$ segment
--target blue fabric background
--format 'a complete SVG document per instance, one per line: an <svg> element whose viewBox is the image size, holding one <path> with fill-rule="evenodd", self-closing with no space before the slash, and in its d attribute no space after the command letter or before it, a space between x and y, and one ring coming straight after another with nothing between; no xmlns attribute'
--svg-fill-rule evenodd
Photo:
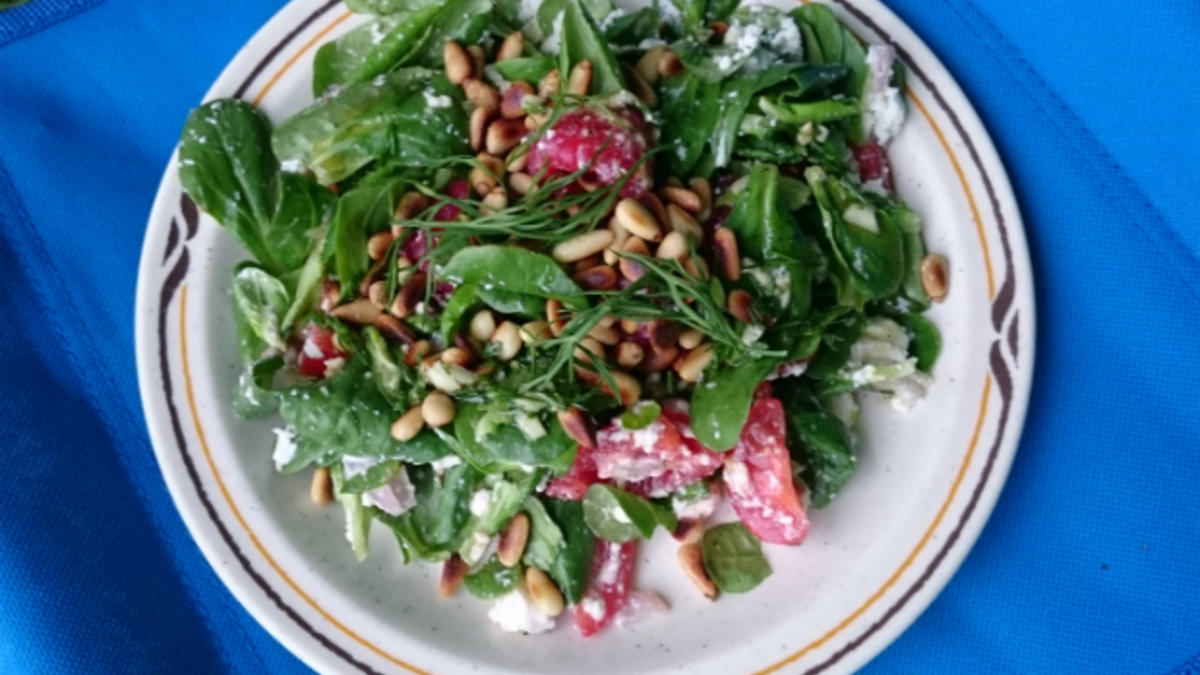
<svg viewBox="0 0 1200 675"><path fill-rule="evenodd" d="M890 0L890 5L929 43L967 90L1000 148L1021 201L1035 265L1039 307L1038 370L1026 431L1008 484L982 537L953 581L917 622L865 670L872 673L1200 673L1200 244L1199 5L1190 0L1015 3L1005 0ZM35 0L0 15L0 314L0 461L0 672L305 672L304 668L256 624L224 589L192 543L165 490L146 437L136 386L132 336L136 268L147 211L184 116L239 47L278 8L279 0L212 2L112 0Z"/></svg>

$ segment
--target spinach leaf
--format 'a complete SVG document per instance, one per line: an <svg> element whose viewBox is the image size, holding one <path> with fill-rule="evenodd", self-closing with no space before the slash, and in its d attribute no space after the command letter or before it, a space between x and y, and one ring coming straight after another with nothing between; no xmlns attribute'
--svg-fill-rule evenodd
<svg viewBox="0 0 1200 675"><path fill-rule="evenodd" d="M379 15L383 15L413 11L432 4L436 4L441 0L345 0L346 7L353 12Z"/></svg>
<svg viewBox="0 0 1200 675"><path fill-rule="evenodd" d="M860 100L867 82L868 70L866 62L866 51L851 31L842 24L828 7L814 2L797 8L791 13L801 31L807 62L815 64L843 64L850 70L845 83L845 95ZM867 140L867 131L860 115L848 125L848 133L857 144Z"/></svg>
<svg viewBox="0 0 1200 675"><path fill-rule="evenodd" d="M776 383L774 394L783 402L787 427L787 441L791 456L802 467L801 477L808 488L812 505L819 508L829 504L853 473L856 463L847 429L840 419L822 410L806 384L797 379L786 379Z"/></svg>
<svg viewBox="0 0 1200 675"><path fill-rule="evenodd" d="M324 246L324 234L314 244L308 256L303 265L295 274L290 276L293 280L293 286L292 301L282 320L281 330L285 332L289 330L296 324L297 320L315 304L319 295L325 272L325 262L322 254Z"/></svg>
<svg viewBox="0 0 1200 675"><path fill-rule="evenodd" d="M354 493L359 494L379 487L389 482L401 468L400 460L379 460L372 458L353 456L344 456L339 463L333 465L331 472L335 490L339 494Z"/></svg>
<svg viewBox="0 0 1200 675"><path fill-rule="evenodd" d="M802 125L809 122L816 123L824 123L847 118L859 114L860 108L857 101L845 99L829 99L807 102L789 102L777 97L761 97L758 105L764 113L781 122L792 125Z"/></svg>
<svg viewBox="0 0 1200 675"><path fill-rule="evenodd" d="M407 368L402 369L396 362L385 339L377 328L369 326L362 329L371 365L372 379L382 395L396 408L402 408L412 402L409 391L414 384L410 375L415 371Z"/></svg>
<svg viewBox="0 0 1200 675"><path fill-rule="evenodd" d="M523 504L546 474L544 470L530 472L513 472L508 479L499 479L479 489L488 491L487 505L480 514L472 514L468 530L482 532L489 536L497 534L521 508Z"/></svg>
<svg viewBox="0 0 1200 675"><path fill-rule="evenodd" d="M278 410L280 399L280 393L271 389L271 382L275 373L284 366L283 356L275 355L258 360L248 366L239 376L232 403L235 414L245 420L264 416Z"/></svg>
<svg viewBox="0 0 1200 675"><path fill-rule="evenodd" d="M789 66L775 66L755 75L734 77L724 82L721 88L718 118L713 134L712 147L715 166L719 168L727 165L734 154L734 147L742 121L754 95L758 92L779 84L791 75L793 68Z"/></svg>
<svg viewBox="0 0 1200 675"><path fill-rule="evenodd" d="M302 266L319 238L316 234L319 227L329 223L333 215L337 199L332 191L303 175L285 172L278 174L276 208L264 236L276 260L287 270L293 270Z"/></svg>
<svg viewBox="0 0 1200 675"><path fill-rule="evenodd" d="M706 12L706 17L709 22L718 21L727 21L740 4L740 0L709 0Z"/></svg>
<svg viewBox="0 0 1200 675"><path fill-rule="evenodd" d="M611 44L635 46L646 40L656 38L659 33L659 11L653 6L647 6L604 22L604 37Z"/></svg>
<svg viewBox="0 0 1200 675"><path fill-rule="evenodd" d="M446 344L451 344L455 335L468 315L481 305L479 298L478 286L468 283L457 286L444 305L440 319L439 332Z"/></svg>
<svg viewBox="0 0 1200 675"><path fill-rule="evenodd" d="M357 494L345 494L338 497L345 513L347 537L357 560L361 562L367 557L369 550L368 534L372 520L372 512L363 505L361 495Z"/></svg>
<svg viewBox="0 0 1200 675"><path fill-rule="evenodd" d="M336 40L324 43L318 50L313 60L313 95L320 96L333 85L345 86L368 80L391 69L421 43L431 23L441 10L436 2L411 11L400 13L390 13L351 31Z"/></svg>
<svg viewBox="0 0 1200 675"><path fill-rule="evenodd" d="M706 28L705 18L708 5L708 0L668 0L678 9L682 19L684 28L688 33L692 33L697 29Z"/></svg>
<svg viewBox="0 0 1200 675"><path fill-rule="evenodd" d="M739 522L721 524L706 531L701 544L704 566L710 578L722 592L738 593L751 591L771 574L771 569L762 553L761 542Z"/></svg>
<svg viewBox="0 0 1200 675"><path fill-rule="evenodd" d="M583 515L588 526L596 536L613 542L622 543L641 537L649 539L657 525L661 523L670 532L677 524L674 512L649 501L618 488L602 484L593 484L586 492L583 501Z"/></svg>
<svg viewBox="0 0 1200 675"><path fill-rule="evenodd" d="M522 580L521 566L505 567L494 555L476 571L466 576L463 581L464 586L471 595L481 599L493 599L503 596L516 589Z"/></svg>
<svg viewBox="0 0 1200 675"><path fill-rule="evenodd" d="M545 499L542 503L547 513L557 524L563 537L563 542L555 559L548 571L569 602L574 604L580 601L589 579L595 544L595 540L585 521L583 507L580 501L570 500Z"/></svg>
<svg viewBox="0 0 1200 675"><path fill-rule="evenodd" d="M414 63L433 68L440 68L444 65L443 56L444 42L453 40L465 45L478 43L482 38L492 18L493 0L445 0L441 5L441 9L431 23L419 48L412 54L403 60L403 64Z"/></svg>
<svg viewBox="0 0 1200 675"><path fill-rule="evenodd" d="M352 296L370 265L366 249L366 242L369 236L388 227L392 220L395 204L402 194L405 183L392 182L381 185L356 188L345 193L338 199L337 208L330 236L332 241L335 272L341 284L343 297Z"/></svg>
<svg viewBox="0 0 1200 675"><path fill-rule="evenodd" d="M905 262L906 270L902 286L902 292L919 310L929 307L930 301L921 280L920 266L925 254L921 223L915 212L894 203L890 203L881 210L882 215L896 225L903 234Z"/></svg>
<svg viewBox="0 0 1200 675"><path fill-rule="evenodd" d="M524 509L530 519L530 535L522 561L527 565L550 571L565 545L565 539L562 531L548 513L542 500L535 496L530 496L525 500Z"/></svg>
<svg viewBox="0 0 1200 675"><path fill-rule="evenodd" d="M579 2L566 2L563 7L560 46L560 57L564 54L570 69L583 60L589 60L592 65L592 77L590 93L596 96L605 96L614 94L626 88L624 78L617 62L610 49L607 41Z"/></svg>
<svg viewBox="0 0 1200 675"><path fill-rule="evenodd" d="M480 422L489 411L489 406L480 403L462 402L454 420L454 431L460 445L460 453L465 460L487 473L509 470L527 470L531 467L545 467L558 474L566 471L573 462L577 446L558 424L550 425L545 434L535 440L529 440L522 431L511 425L503 425L490 430L482 429Z"/></svg>
<svg viewBox="0 0 1200 675"><path fill-rule="evenodd" d="M691 425L696 438L704 447L720 452L731 450L737 444L753 403L753 393L759 384L780 365L781 360L763 358L722 366L714 372L709 372L701 383L693 389L691 401Z"/></svg>
<svg viewBox="0 0 1200 675"><path fill-rule="evenodd" d="M660 144L668 150L662 154L668 175L691 175L717 125L721 108L719 104L720 88L709 84L688 70L679 75L662 80L659 86L659 114L662 119Z"/></svg>
<svg viewBox="0 0 1200 675"><path fill-rule="evenodd" d="M235 272L232 284L234 299L238 312L247 325L260 340L273 349L281 352L287 349L281 331L282 318L290 303L288 291L282 282L262 269L251 265L244 265Z"/></svg>
<svg viewBox="0 0 1200 675"><path fill-rule="evenodd" d="M466 114L461 105L464 98L461 88L452 86L440 73L420 68L405 68L388 73L382 81L372 80L349 85L330 99L319 101L287 120L277 128L271 138L272 149L282 161L298 163L312 170L322 184L332 184L350 176L368 164L377 161L398 166L425 166L452 156L469 154ZM445 107L436 102L444 95L453 103Z"/></svg>
<svg viewBox="0 0 1200 675"><path fill-rule="evenodd" d="M814 380L825 380L835 378L849 359L852 347L859 337L865 324L865 317L860 313L844 307L829 317L829 321L823 324L820 346L817 350L816 355L808 364L804 375Z"/></svg>
<svg viewBox="0 0 1200 675"><path fill-rule="evenodd" d="M445 279L460 284L474 284L485 289L496 289L513 293L560 299L565 306L577 309L585 307L587 303L582 294L582 289L548 256L513 246L483 245L464 248L455 254L441 269L441 274Z"/></svg>
<svg viewBox="0 0 1200 675"><path fill-rule="evenodd" d="M460 544L470 517L469 500L480 475L464 463L449 469L440 477L428 466L407 467L415 491L416 505L396 518L382 514L379 518L393 528L402 544L423 559L442 558Z"/></svg>
<svg viewBox="0 0 1200 675"><path fill-rule="evenodd" d="M554 60L547 56L537 55L536 56L520 57L497 62L495 66L498 72L506 79L513 82L520 81L536 84L540 82L544 76L556 67Z"/></svg>
<svg viewBox="0 0 1200 675"><path fill-rule="evenodd" d="M897 314L892 317L904 327L910 336L909 351L916 359L916 368L923 372L930 373L941 351L942 342L940 332L935 324L921 314L915 313Z"/></svg>

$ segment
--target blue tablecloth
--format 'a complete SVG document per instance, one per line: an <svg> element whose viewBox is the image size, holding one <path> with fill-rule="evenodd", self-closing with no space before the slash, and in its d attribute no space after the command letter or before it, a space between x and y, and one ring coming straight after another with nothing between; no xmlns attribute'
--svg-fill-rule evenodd
<svg viewBox="0 0 1200 675"><path fill-rule="evenodd" d="M981 539L947 589L909 630L866 669L873 673L1200 672L1200 196L1200 51L1200 5L1189 0L1013 2L1006 0L890 0L890 4L931 45L966 89L1001 149L1025 214L1039 291L1038 373L1025 434L1007 486ZM186 113L244 41L276 10L281 1L35 0L0 17L0 451L0 672L303 672L305 668L261 629L224 589L190 539L165 490L148 443L136 388L132 335L136 265L151 200Z"/></svg>

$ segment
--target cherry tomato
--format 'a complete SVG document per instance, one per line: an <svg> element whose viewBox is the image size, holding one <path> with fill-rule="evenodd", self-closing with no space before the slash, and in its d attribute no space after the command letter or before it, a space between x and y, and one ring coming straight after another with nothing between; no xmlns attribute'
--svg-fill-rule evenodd
<svg viewBox="0 0 1200 675"><path fill-rule="evenodd" d="M633 568L637 552L637 539L623 544L599 540L596 545L590 581L579 603L572 608L572 618L576 628L584 637L591 636L610 623L625 605L629 598L632 584Z"/></svg>
<svg viewBox="0 0 1200 675"><path fill-rule="evenodd" d="M793 483L790 457L785 441L786 426L783 407L779 399L764 397L755 401L739 440L725 464L723 478L732 507L749 531L765 542L785 544L799 544L807 534L809 525L799 494Z"/></svg>

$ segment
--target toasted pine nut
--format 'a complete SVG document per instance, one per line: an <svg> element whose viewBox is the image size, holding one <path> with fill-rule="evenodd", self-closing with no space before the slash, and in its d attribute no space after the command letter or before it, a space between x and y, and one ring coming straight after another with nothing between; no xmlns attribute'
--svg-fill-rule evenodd
<svg viewBox="0 0 1200 675"><path fill-rule="evenodd" d="M578 261L601 252L613 242L613 235L611 231L606 229L597 229L586 233L578 235L556 245L552 251L552 257L557 261L563 263Z"/></svg>
<svg viewBox="0 0 1200 675"><path fill-rule="evenodd" d="M753 319L751 312L751 306L753 302L752 296L746 291L742 289L735 289L728 294L727 303L729 313L737 319L746 323L751 323Z"/></svg>
<svg viewBox="0 0 1200 675"><path fill-rule="evenodd" d="M500 533L497 548L497 557L501 564L507 567L512 567L519 563L527 545L530 529L530 522L528 517L524 512L519 512L514 516Z"/></svg>
<svg viewBox="0 0 1200 675"><path fill-rule="evenodd" d="M482 73L485 66L486 58L483 48L479 45L470 45L466 47L466 51L471 60L473 73Z"/></svg>
<svg viewBox="0 0 1200 675"><path fill-rule="evenodd" d="M646 82L652 85L656 84L661 76L659 65L660 61L668 50L665 46L657 45L647 50L639 59L636 65L636 69Z"/></svg>
<svg viewBox="0 0 1200 675"><path fill-rule="evenodd" d="M560 335L565 327L566 320L561 317L563 308L561 302L555 299L549 299L546 303L546 314L551 334L556 337Z"/></svg>
<svg viewBox="0 0 1200 675"><path fill-rule="evenodd" d="M481 201L481 205L480 212L486 214L493 213L505 209L508 205L508 200L506 192L503 187L498 186L486 194Z"/></svg>
<svg viewBox="0 0 1200 675"><path fill-rule="evenodd" d="M614 234L614 241L607 250L603 253L604 262L609 265L617 265L619 258L617 252L622 250L625 244L631 236L628 230L621 226L617 222L615 218L610 218L609 223L609 228Z"/></svg>
<svg viewBox="0 0 1200 675"><path fill-rule="evenodd" d="M469 139L472 149L479 151L483 149L487 129L489 122L496 116L496 109L489 107L477 107L472 112L469 123Z"/></svg>
<svg viewBox="0 0 1200 675"><path fill-rule="evenodd" d="M389 312L396 317L405 318L413 314L424 296L427 276L424 272L419 271L412 274L399 291L389 308Z"/></svg>
<svg viewBox="0 0 1200 675"><path fill-rule="evenodd" d="M526 129L530 131L536 131L543 127L550 118L551 113L549 111L541 113L533 113L526 115L524 121Z"/></svg>
<svg viewBox="0 0 1200 675"><path fill-rule="evenodd" d="M620 341L620 337L618 331L612 326L605 327L598 324L588 333L588 337L592 338L604 345L609 346L616 346Z"/></svg>
<svg viewBox="0 0 1200 675"><path fill-rule="evenodd" d="M464 367L468 367L474 360L474 355L468 350L459 346L452 346L440 353L440 360L445 363Z"/></svg>
<svg viewBox="0 0 1200 675"><path fill-rule="evenodd" d="M503 41L497 51L496 56L496 61L503 61L520 57L523 51L525 42L525 37L522 31L518 30L508 35Z"/></svg>
<svg viewBox="0 0 1200 675"><path fill-rule="evenodd" d="M668 224L668 215L661 199L656 195L652 193L646 193L640 199L643 205L647 207L655 217L656 221L661 224Z"/></svg>
<svg viewBox="0 0 1200 675"><path fill-rule="evenodd" d="M679 336L678 341L681 348L689 350L696 348L703 341L704 335L702 332L696 329L689 329L682 332Z"/></svg>
<svg viewBox="0 0 1200 675"><path fill-rule="evenodd" d="M708 265L703 258L695 257L690 257L681 262L685 270L689 275L703 279L707 279L709 275Z"/></svg>
<svg viewBox="0 0 1200 675"><path fill-rule="evenodd" d="M661 227L652 214L642 203L635 199L629 198L623 198L617 205L613 216L617 223L632 235L648 241L658 241L662 236Z"/></svg>
<svg viewBox="0 0 1200 675"><path fill-rule="evenodd" d="M655 256L660 259L684 260L690 253L687 236L677 231L672 231L666 235L660 243L656 251Z"/></svg>
<svg viewBox="0 0 1200 675"><path fill-rule="evenodd" d="M635 378L625 373L613 370L610 374L618 389L616 396L624 406L632 406L640 399L642 390L641 385ZM603 392L612 395L608 382L602 378L600 382L600 387Z"/></svg>
<svg viewBox="0 0 1200 675"><path fill-rule="evenodd" d="M603 260L600 253L594 253L571 263L571 271L577 274L598 266L603 265Z"/></svg>
<svg viewBox="0 0 1200 675"><path fill-rule="evenodd" d="M398 220L406 220L411 219L421 211L428 207L429 202L426 196L419 192L411 191L404 194L397 203L394 213L394 218ZM400 232L393 231L393 236L399 236Z"/></svg>
<svg viewBox="0 0 1200 675"><path fill-rule="evenodd" d="M390 427L390 434L393 439L402 442L408 441L415 437L423 428L425 424L421 404L411 408L395 420Z"/></svg>
<svg viewBox="0 0 1200 675"><path fill-rule="evenodd" d="M572 68L568 78L567 91L571 94L582 96L587 95L590 88L592 79L593 65L590 60L585 59L579 62Z"/></svg>
<svg viewBox="0 0 1200 675"><path fill-rule="evenodd" d="M523 104L524 97L534 95L534 88L528 82L518 81L510 84L508 88L503 92L500 105L500 113L502 117L512 119L523 118L526 114Z"/></svg>
<svg viewBox="0 0 1200 675"><path fill-rule="evenodd" d="M500 360L505 361L510 360L518 354L523 344L520 328L514 323L510 321L504 321L493 331L489 338L489 342L497 343L499 347L497 355Z"/></svg>
<svg viewBox="0 0 1200 675"><path fill-rule="evenodd" d="M619 261L619 268L623 276L630 281L635 281L643 276L646 272L645 267L633 259L622 257ZM623 249L623 252L642 255L648 255L648 249L644 240L638 237L634 236L627 241Z"/></svg>
<svg viewBox="0 0 1200 675"><path fill-rule="evenodd" d="M658 70L660 75L664 77L670 77L683 71L682 63L678 55L667 49L658 62Z"/></svg>
<svg viewBox="0 0 1200 675"><path fill-rule="evenodd" d="M589 336L580 340L573 353L573 357L577 360L587 363L591 363L594 357L598 357L603 360L605 353L603 344L596 339Z"/></svg>
<svg viewBox="0 0 1200 675"><path fill-rule="evenodd" d="M724 37L728 30L728 22L718 20L710 23L710 28L713 32L714 36L718 38L724 38Z"/></svg>
<svg viewBox="0 0 1200 675"><path fill-rule="evenodd" d="M310 485L310 498L312 502L318 506L323 506L329 504L333 499L333 487L329 467L320 466L313 473Z"/></svg>
<svg viewBox="0 0 1200 675"><path fill-rule="evenodd" d="M364 296L368 295L370 285L379 278L379 276L384 270L386 262L382 259L371 262L370 266L359 283L359 295Z"/></svg>
<svg viewBox="0 0 1200 675"><path fill-rule="evenodd" d="M411 344L406 351L403 361L407 367L414 367L430 354L432 346L427 340L418 340Z"/></svg>
<svg viewBox="0 0 1200 675"><path fill-rule="evenodd" d="M439 586L439 596L445 598L454 594L461 584L468 571L468 567L464 560L455 552L443 565Z"/></svg>
<svg viewBox="0 0 1200 675"><path fill-rule="evenodd" d="M466 50L458 43L454 41L446 41L443 50L443 54L445 65L445 72L448 80L455 85L459 85L472 75L472 61Z"/></svg>
<svg viewBox="0 0 1200 675"><path fill-rule="evenodd" d="M500 105L500 94L496 88L484 81L474 77L469 77L462 82L463 90L468 100L476 107L488 107L498 109Z"/></svg>
<svg viewBox="0 0 1200 675"><path fill-rule="evenodd" d="M509 172L523 172L527 165L529 157L529 150L519 145L508 153L504 161L505 167Z"/></svg>
<svg viewBox="0 0 1200 675"><path fill-rule="evenodd" d="M675 362L674 368L679 377L686 382L695 382L699 380L703 372L714 360L714 355L711 345L703 344L689 351Z"/></svg>
<svg viewBox="0 0 1200 675"><path fill-rule="evenodd" d="M522 120L502 118L494 121L488 126L485 142L486 148L489 153L497 156L504 154L519 144L527 131Z"/></svg>
<svg viewBox="0 0 1200 675"><path fill-rule="evenodd" d="M323 281L319 307L325 314L330 314L341 296L341 290L340 283L333 280L327 279Z"/></svg>
<svg viewBox="0 0 1200 675"><path fill-rule="evenodd" d="M610 290L616 288L619 284L619 275L616 269L610 265L598 265L574 274L574 280L587 290Z"/></svg>
<svg viewBox="0 0 1200 675"><path fill-rule="evenodd" d="M668 218L667 221L671 230L683 233L695 242L699 242L703 240L703 229L695 219L686 211L676 204L672 203L667 205L666 210Z"/></svg>
<svg viewBox="0 0 1200 675"><path fill-rule="evenodd" d="M713 235L713 247L715 254L715 261L723 276L730 281L737 281L741 275L741 263L739 247L736 236L732 230L723 227L717 229Z"/></svg>
<svg viewBox="0 0 1200 675"><path fill-rule="evenodd" d="M372 261L376 261L384 257L387 251L388 247L393 243L394 237L390 231L383 231L375 234L368 238L367 243L367 250L368 256Z"/></svg>
<svg viewBox="0 0 1200 675"><path fill-rule="evenodd" d="M456 410L453 401L444 393L435 391L426 396L421 405L421 413L425 423L432 427L438 427L446 425L454 419Z"/></svg>
<svg viewBox="0 0 1200 675"><path fill-rule="evenodd" d="M498 157L485 152L477 154L476 159L477 164L471 170L469 174L469 182L477 194L482 197L487 194L498 185L504 170L503 162Z"/></svg>
<svg viewBox="0 0 1200 675"><path fill-rule="evenodd" d="M367 296L369 301L376 307L382 311L386 307L387 301L386 295L387 289L387 281L379 280L371 283L369 287ZM379 318L387 315L382 313L371 323L377 323Z"/></svg>
<svg viewBox="0 0 1200 675"><path fill-rule="evenodd" d="M644 356L644 349L640 344L633 342L622 342L617 346L615 359L618 365L624 368L635 368L641 363Z"/></svg>
<svg viewBox="0 0 1200 675"><path fill-rule="evenodd" d="M619 320L621 330L626 334L633 335L637 333L641 325L641 323L633 319L624 318Z"/></svg>
<svg viewBox="0 0 1200 675"><path fill-rule="evenodd" d="M681 352L679 348L674 346L663 348L651 348L645 355L640 365L640 370L651 373L665 370L671 367L678 359Z"/></svg>
<svg viewBox="0 0 1200 675"><path fill-rule="evenodd" d="M557 413L558 421L566 433L580 445L586 448L595 448L595 442L586 419L581 410L575 407L569 407Z"/></svg>
<svg viewBox="0 0 1200 675"><path fill-rule="evenodd" d="M479 342L486 342L490 339L496 329L495 318L491 310L483 309L475 314L471 319L469 323L469 333L472 338Z"/></svg>
<svg viewBox="0 0 1200 675"><path fill-rule="evenodd" d="M531 566L526 569L525 576L525 589L528 594L533 605L546 615L553 617L561 613L564 607L564 600L562 594L554 583L544 571L536 567Z"/></svg>
<svg viewBox="0 0 1200 675"><path fill-rule="evenodd" d="M547 339L552 336L548 322L541 320L534 320L523 324L520 328L520 338L526 344Z"/></svg>
<svg viewBox="0 0 1200 675"><path fill-rule="evenodd" d="M377 307L367 298L359 298L333 308L330 313L335 317L344 321L360 325L369 325L373 324L381 310Z"/></svg>
<svg viewBox="0 0 1200 675"><path fill-rule="evenodd" d="M517 195L525 195L529 193L533 187L533 177L526 173L518 172L510 174L509 179L509 186Z"/></svg>
<svg viewBox="0 0 1200 675"><path fill-rule="evenodd" d="M711 184L708 180L702 177L695 177L689 183L689 187L692 192L696 194L700 201L700 208L696 213L697 220L703 222L708 220L711 215L713 196Z"/></svg>
<svg viewBox="0 0 1200 675"><path fill-rule="evenodd" d="M936 302L942 301L948 293L948 260L940 254L930 254L925 256L920 265L920 274L923 287L930 299Z"/></svg>
<svg viewBox="0 0 1200 675"><path fill-rule="evenodd" d="M672 532L672 537L678 541L685 544L698 544L702 538L705 528L704 521L696 519L680 519L677 523L677 527Z"/></svg>
<svg viewBox="0 0 1200 675"><path fill-rule="evenodd" d="M650 342L651 346L660 349L665 349L673 346L677 343L679 332L678 324L662 319L656 319L644 323L646 334Z"/></svg>
<svg viewBox="0 0 1200 675"><path fill-rule="evenodd" d="M711 599L715 598L717 591L716 586L708 576L703 564L703 556L700 544L696 543L687 543L680 547L677 554L678 560L682 568L687 575L704 597Z"/></svg>
<svg viewBox="0 0 1200 675"><path fill-rule="evenodd" d="M375 327L387 338L407 345L412 343L415 339L415 336L403 322L389 314L381 313L376 319L374 323Z"/></svg>
<svg viewBox="0 0 1200 675"><path fill-rule="evenodd" d="M698 213L701 207L701 202L700 197L690 190L681 186L676 186L668 185L660 188L659 193L662 198L668 202L675 204L692 214Z"/></svg>
<svg viewBox="0 0 1200 675"><path fill-rule="evenodd" d="M539 83L538 88L538 95L544 98L548 98L558 93L561 83L561 77L557 69L553 69L546 74Z"/></svg>
<svg viewBox="0 0 1200 675"><path fill-rule="evenodd" d="M656 93L652 84L643 77L637 68L622 63L621 66L631 92L648 107L652 109L657 108L658 104L658 98Z"/></svg>

